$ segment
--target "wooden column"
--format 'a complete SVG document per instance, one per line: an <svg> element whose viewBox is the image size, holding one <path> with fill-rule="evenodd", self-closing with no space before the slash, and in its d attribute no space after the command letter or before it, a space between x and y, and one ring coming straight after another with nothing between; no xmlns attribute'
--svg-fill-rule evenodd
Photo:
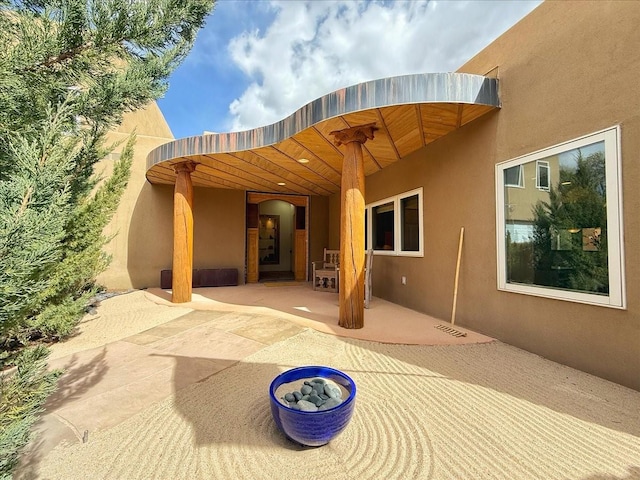
<svg viewBox="0 0 640 480"><path fill-rule="evenodd" d="M345 328L354 329L364 327L364 302L365 224L364 220L365 212L365 179L362 146L368 139L373 139L373 134L376 129L375 124L369 124L332 132L336 145L345 145L341 183L341 213L340 246L339 299L340 304L339 317L339 325Z"/></svg>
<svg viewBox="0 0 640 480"><path fill-rule="evenodd" d="M189 161L174 165L174 170L177 175L174 192L173 246L172 285L172 303L182 303L191 301L192 291L193 247L193 214L192 210L193 200L193 188L190 174L195 170L195 163Z"/></svg>
<svg viewBox="0 0 640 480"><path fill-rule="evenodd" d="M246 283L257 283L259 279L259 207L258 203L247 203L246 208L246 221L247 231L246 244L247 248L246 261Z"/></svg>

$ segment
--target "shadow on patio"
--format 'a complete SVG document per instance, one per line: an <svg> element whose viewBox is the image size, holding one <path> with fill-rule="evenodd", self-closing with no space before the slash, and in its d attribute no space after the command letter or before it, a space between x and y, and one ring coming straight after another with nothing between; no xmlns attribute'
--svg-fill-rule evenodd
<svg viewBox="0 0 640 480"><path fill-rule="evenodd" d="M279 317L321 332L337 335L344 345L354 344L367 351L388 354L396 361L422 369L433 370L440 377L487 389L615 430L640 437L640 409L627 410L629 402L636 401L636 408L640 403L640 393L551 361L457 326L468 337L454 337L435 328L439 324L447 323L374 297L372 308L365 311L365 329L349 330L337 326L338 308L338 295L313 291L308 283L297 286L269 287L262 285L246 285L239 287L203 288L194 290L194 301L180 306L198 309L203 316L207 310L230 311ZM146 292L152 300L169 304L170 293L156 288ZM384 370L364 368L364 372L371 374L384 374ZM433 345L433 349L413 348L411 344ZM465 348L449 349L446 345L458 345ZM302 365L300 360L290 366ZM361 343L360 338L370 342ZM334 366L330 356L329 363Z"/></svg>
<svg viewBox="0 0 640 480"><path fill-rule="evenodd" d="M459 345L407 345L374 342L323 334L303 327L306 322L326 325L315 318L332 318L325 327L337 329L337 295L314 292L305 285L290 287L234 287L196 290L196 302L180 306L199 310L177 315L173 320L107 345L106 351L93 349L81 354L89 360L107 361L109 380L103 379L86 394L84 403L76 408L77 424L93 422L89 442L54 450L35 464L43 478L70 478L79 470L88 478L266 478L299 476L299 471L319 471L336 478L485 478L631 479L640 466L636 455L640 448L640 393L555 363L497 341ZM268 405L268 384L280 372L296 366L313 364L329 365L347 372L358 385L356 412L348 428L327 446L313 450L289 443L275 428ZM392 309L377 321L412 330L401 334L415 337L418 330L440 332L423 315L375 301L364 322L381 305ZM118 379L131 382L112 391ZM157 306L147 301L147 312L156 312ZM62 409L72 419L71 404ZM151 291L139 294L149 299L156 295ZM387 331L370 329L368 335Z"/></svg>
<svg viewBox="0 0 640 480"><path fill-rule="evenodd" d="M289 282L283 284L277 283L249 284L233 287L196 288L193 292L193 300L187 303L171 304L171 291L154 288L146 290L147 296L150 300L163 305L184 307L198 310L235 311L273 315L274 310L280 313L280 317L306 327L343 337L397 344L444 345L490 342L494 340L490 337L456 326L457 330L466 333L466 336L456 337L436 328L435 326L449 323L376 297L372 298L370 308L365 309L365 324L363 329L346 329L338 326L339 304L338 294L314 291L309 283L300 282L296 284Z"/></svg>
<svg viewBox="0 0 640 480"><path fill-rule="evenodd" d="M154 457L148 442L159 437L152 449L164 445L187 466L186 476L215 468L214 478L265 478L323 466L323 475L339 478L374 478L431 478L435 472L439 478L547 478L624 479L640 468L636 453L640 447L640 415L636 408L640 394L498 342L455 346L390 345L343 338L308 330L266 347L234 365L184 389L179 383L201 359L171 354L174 364L175 398L170 402L165 402L134 424L138 435L122 445L120 455L129 450L148 465ZM319 449L303 448L284 439L271 419L267 392L271 380L280 372L298 365L327 364L349 373L358 386L356 413L346 431L328 445ZM131 471L124 469L110 472L126 477ZM164 468L170 468L172 460L163 458Z"/></svg>

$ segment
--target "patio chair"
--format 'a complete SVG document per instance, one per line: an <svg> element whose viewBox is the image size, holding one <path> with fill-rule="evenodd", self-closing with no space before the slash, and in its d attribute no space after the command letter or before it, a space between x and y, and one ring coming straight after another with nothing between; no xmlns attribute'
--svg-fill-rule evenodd
<svg viewBox="0 0 640 480"><path fill-rule="evenodd" d="M338 292L339 286L339 250L329 250L324 248L324 260L313 262L313 289L330 292ZM374 250L370 249L365 252L365 285L364 307L369 308L372 292L372 271Z"/></svg>
<svg viewBox="0 0 640 480"><path fill-rule="evenodd" d="M329 250L324 247L324 256L322 261L318 261L312 262L313 266L313 290L317 290L331 292L337 292L339 283L339 270L340 250Z"/></svg>
<svg viewBox="0 0 640 480"><path fill-rule="evenodd" d="M365 260L365 289L364 308L369 308L371 298L372 294L372 272L374 249L369 249L371 250L367 250Z"/></svg>

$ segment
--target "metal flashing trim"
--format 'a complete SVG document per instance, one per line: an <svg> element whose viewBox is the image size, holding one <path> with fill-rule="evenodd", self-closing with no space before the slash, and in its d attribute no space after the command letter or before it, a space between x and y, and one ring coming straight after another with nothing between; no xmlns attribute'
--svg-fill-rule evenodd
<svg viewBox="0 0 640 480"><path fill-rule="evenodd" d="M147 169L166 161L190 156L245 151L276 144L285 140L308 128L335 117L361 111L411 104L436 104L440 103L478 105L500 108L500 101L498 91L498 79L463 73L424 73L385 78L362 83L344 88L325 95L305 105L288 117L273 124L245 131L200 135L174 140L152 150L147 157Z"/></svg>

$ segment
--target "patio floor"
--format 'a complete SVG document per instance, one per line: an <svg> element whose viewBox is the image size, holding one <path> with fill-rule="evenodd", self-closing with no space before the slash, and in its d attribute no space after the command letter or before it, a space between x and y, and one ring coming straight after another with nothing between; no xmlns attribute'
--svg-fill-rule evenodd
<svg viewBox="0 0 640 480"><path fill-rule="evenodd" d="M439 320L430 316L375 297L370 301L370 308L365 309L365 324L363 329L346 329L338 326L339 306L338 294L318 291L314 291L309 283L301 282L272 282L270 283L248 284L239 287L207 288L194 289L192 301L179 306L199 310L240 311L250 313L263 313L271 315L275 312L282 318L302 326L343 337L387 343L426 345L448 345L490 342L491 338L454 325L454 329L466 335L457 337L435 326L450 326L448 321ZM147 290L148 298L162 305L172 305L170 291L152 288Z"/></svg>
<svg viewBox="0 0 640 480"><path fill-rule="evenodd" d="M333 478L496 478L631 479L640 476L640 393L555 363L456 326L466 336L456 337L434 327L446 323L376 298L365 312L365 329L348 331L337 326L338 294L312 291L308 284L283 283L196 289L191 303L171 306L169 293L157 288L108 298L80 324L80 334L52 348L51 366L67 370L38 427L40 434L24 457L17 478L269 478L295 475L300 468L323 469ZM318 449L299 449L277 433L268 413L267 386L276 373L301 364L327 364L348 371L359 387L357 414L347 430L329 445Z"/></svg>

